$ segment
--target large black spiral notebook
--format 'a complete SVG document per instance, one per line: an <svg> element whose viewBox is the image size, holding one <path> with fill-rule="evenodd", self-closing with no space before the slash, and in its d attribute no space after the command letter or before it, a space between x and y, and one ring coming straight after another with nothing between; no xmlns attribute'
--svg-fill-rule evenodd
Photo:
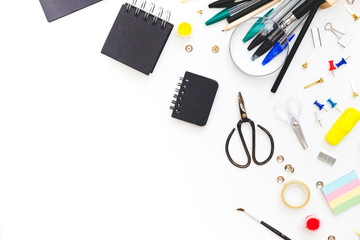
<svg viewBox="0 0 360 240"><path fill-rule="evenodd" d="M100 0L40 0L40 3L42 7L48 21L50 22L67 15L96 3L102 1Z"/></svg>
<svg viewBox="0 0 360 240"><path fill-rule="evenodd" d="M153 13L155 5L151 3L148 11L144 11L145 1L140 8L130 4L123 4L117 17L108 36L101 52L102 53L139 71L147 75L152 73L165 45L174 26L169 22L170 14L169 10L165 12L165 17L161 19L163 10L160 6L157 10L154 16Z"/></svg>

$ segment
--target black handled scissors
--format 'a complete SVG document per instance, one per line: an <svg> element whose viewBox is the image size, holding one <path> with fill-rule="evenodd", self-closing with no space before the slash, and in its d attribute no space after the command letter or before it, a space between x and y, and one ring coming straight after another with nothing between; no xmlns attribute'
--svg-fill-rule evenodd
<svg viewBox="0 0 360 240"><path fill-rule="evenodd" d="M267 159L261 162L257 161L255 155L255 145L256 143L255 138L256 134L255 129L255 123L250 119L247 116L243 98L240 91L238 95L238 96L238 101L241 117L241 118L237 124L237 127L242 143L248 159L246 164L244 165L236 163L231 157L229 151L229 143L232 136L235 130L235 128L233 128L228 137L226 141L225 148L226 154L230 162L235 166L241 168L246 168L250 165L251 161L251 157L245 141L243 135L241 128L243 123L248 123L251 125L252 131L252 158L256 165L263 165L270 161L273 155L274 151L274 141L272 136L269 131L260 125L256 125L267 134L270 140L271 144L271 150L269 155Z"/></svg>

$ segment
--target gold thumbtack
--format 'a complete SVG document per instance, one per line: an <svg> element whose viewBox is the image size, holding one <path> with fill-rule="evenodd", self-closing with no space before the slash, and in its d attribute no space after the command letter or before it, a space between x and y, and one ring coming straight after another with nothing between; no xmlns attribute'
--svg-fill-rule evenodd
<svg viewBox="0 0 360 240"><path fill-rule="evenodd" d="M286 164L284 168L285 170L285 171L290 173L294 173L294 169L295 170L293 166L291 164L287 164L287 166Z"/></svg>
<svg viewBox="0 0 360 240"><path fill-rule="evenodd" d="M357 16L345 3L344 6L348 12L352 15L356 22L359 18L359 16Z"/></svg>
<svg viewBox="0 0 360 240"><path fill-rule="evenodd" d="M323 83L324 81L325 80L321 77L319 80L310 84L305 86L304 89L306 89L314 85L319 83Z"/></svg>
<svg viewBox="0 0 360 240"><path fill-rule="evenodd" d="M197 11L199 14L203 14L203 12L207 7L209 4L211 0L208 0L210 1L206 1L208 2L202 7L203 8Z"/></svg>
<svg viewBox="0 0 360 240"><path fill-rule="evenodd" d="M353 83L352 78L349 79L351 87L353 93L353 97L356 97L360 95L355 91L354 83L353 85Z"/></svg>
<svg viewBox="0 0 360 240"><path fill-rule="evenodd" d="M306 69L307 69L307 67L309 63L313 57L317 52L317 50L315 50L305 63L301 66Z"/></svg>

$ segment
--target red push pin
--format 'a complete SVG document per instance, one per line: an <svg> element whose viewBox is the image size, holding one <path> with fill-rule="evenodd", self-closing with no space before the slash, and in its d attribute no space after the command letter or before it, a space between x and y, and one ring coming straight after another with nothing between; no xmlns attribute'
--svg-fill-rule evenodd
<svg viewBox="0 0 360 240"><path fill-rule="evenodd" d="M330 66L329 71L331 71L334 77L334 70L336 70L336 67L334 65L334 60L330 60L329 62Z"/></svg>

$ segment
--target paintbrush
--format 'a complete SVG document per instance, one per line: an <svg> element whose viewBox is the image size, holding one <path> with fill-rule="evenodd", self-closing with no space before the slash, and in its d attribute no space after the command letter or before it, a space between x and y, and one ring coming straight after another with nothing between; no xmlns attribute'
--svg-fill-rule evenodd
<svg viewBox="0 0 360 240"><path fill-rule="evenodd" d="M258 219L246 212L245 211L243 208L238 208L237 211L239 211L243 212L253 219L261 224L267 228L271 231L279 236L283 239L287 240L291 240L291 239L279 231L263 221Z"/></svg>

